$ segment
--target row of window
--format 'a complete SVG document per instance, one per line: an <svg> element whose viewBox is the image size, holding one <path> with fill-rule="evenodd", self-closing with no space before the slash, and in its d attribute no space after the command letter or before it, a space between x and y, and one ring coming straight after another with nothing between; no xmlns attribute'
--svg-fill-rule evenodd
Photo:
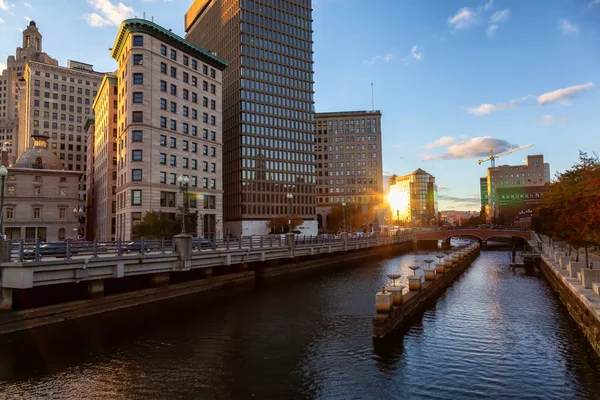
<svg viewBox="0 0 600 400"><path fill-rule="evenodd" d="M84 89L78 86L77 90L77 94L85 94L86 96L90 96L95 97L98 91L90 91L90 89ZM41 87L41 82L37 78L34 82L34 87ZM58 91L59 89L59 83L52 83L52 89ZM68 93L75 93L75 86L68 86ZM60 85L60 90L67 93L67 86L63 84L64 85ZM49 81L44 82L44 87L49 89L51 85Z"/></svg>
<svg viewBox="0 0 600 400"><path fill-rule="evenodd" d="M191 141L191 146L189 140L182 140L182 150L186 151L190 151L193 153L197 153L197 143ZM204 145L202 147L202 155L209 155L212 157L216 157L216 147ZM168 147L173 149L177 149L177 138L173 137L169 137ZM167 147L167 135L160 135L159 140L160 146ZM211 132L211 140L214 140L214 136L215 132Z"/></svg>
<svg viewBox="0 0 600 400"><path fill-rule="evenodd" d="M32 207L31 211L32 211L31 217L34 219L42 219L42 207ZM13 207L7 206L9 207L5 207L5 212L4 217L7 219L14 219L15 216ZM59 214L58 219L67 219L67 207L58 207Z"/></svg>
<svg viewBox="0 0 600 400"><path fill-rule="evenodd" d="M91 86L95 87L99 84L96 82L91 82L86 80L84 85L88 86L93 85ZM60 75L54 74L52 78L58 80ZM35 71L34 74L36 76L41 76L41 75L40 71ZM44 73L46 78L50 78L52 74L48 73ZM77 83L79 84L83 84L83 80L78 78ZM62 81L67 81L67 77L65 76L61 76ZM75 82L75 80L73 77L69 78L69 81L73 83Z"/></svg>
<svg viewBox="0 0 600 400"><path fill-rule="evenodd" d="M174 185L178 185L177 178L177 173L168 173L160 170L159 175L159 179L160 183ZM201 187L207 189L217 189L217 183L216 179L203 177L201 181ZM194 176L189 177L190 181L190 187L198 187L198 177ZM188 177L185 174L184 177Z"/></svg>
<svg viewBox="0 0 600 400"><path fill-rule="evenodd" d="M67 111L71 113L75 112L79 113L83 113L86 115L90 115L90 108L88 107L83 108L80 106L76 107L72 105L67 106L66 104L60 104L61 111ZM52 103L52 107L50 107L50 102L44 100L43 106L45 109L49 109L58 110L59 108L59 104L54 102ZM36 99L34 101L34 107L40 107L40 101Z"/></svg>
<svg viewBox="0 0 600 400"><path fill-rule="evenodd" d="M181 157L181 167L186 169L190 168L193 170L197 170L197 159L192 159L190 164L189 158L185 157ZM202 171L216 173L216 163L209 163L206 161L202 161ZM177 156L173 155L169 155L169 166L177 167ZM167 165L167 155L163 153L160 153L159 161L161 165ZM141 176L141 169L140 171L140 178Z"/></svg>
<svg viewBox="0 0 600 400"><path fill-rule="evenodd" d="M6 190L7 194L13 195L16 194L16 185L7 185L7 189ZM68 195L68 191L66 187L60 187L58 192L60 197L65 197ZM40 186L34 186L34 194L37 195L42 195L42 187ZM29 188L26 189L29 190Z"/></svg>

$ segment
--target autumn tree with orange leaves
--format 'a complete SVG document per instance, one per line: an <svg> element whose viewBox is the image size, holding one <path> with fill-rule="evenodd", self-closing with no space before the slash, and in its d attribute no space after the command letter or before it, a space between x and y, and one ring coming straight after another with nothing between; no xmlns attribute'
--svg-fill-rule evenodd
<svg viewBox="0 0 600 400"><path fill-rule="evenodd" d="M542 195L541 202L534 215L534 227L538 232L546 234L554 240L559 240L568 244L577 250L581 247L585 247L585 263L589 266L588 253L588 247L593 244L600 245L600 161L597 155L588 156L587 153L580 152L578 162L565 172L557 174L555 181L549 184L549 190Z"/></svg>

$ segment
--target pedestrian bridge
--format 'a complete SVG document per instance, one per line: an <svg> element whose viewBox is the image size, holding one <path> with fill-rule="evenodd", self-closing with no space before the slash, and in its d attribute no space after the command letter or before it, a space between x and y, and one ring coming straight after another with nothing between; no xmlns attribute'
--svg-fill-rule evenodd
<svg viewBox="0 0 600 400"><path fill-rule="evenodd" d="M416 233L416 241L431 241L435 240L445 242L453 237L472 237L484 243L493 238L509 238L518 237L528 241L533 239L532 231L515 229L494 229L486 228L456 229L443 229Z"/></svg>

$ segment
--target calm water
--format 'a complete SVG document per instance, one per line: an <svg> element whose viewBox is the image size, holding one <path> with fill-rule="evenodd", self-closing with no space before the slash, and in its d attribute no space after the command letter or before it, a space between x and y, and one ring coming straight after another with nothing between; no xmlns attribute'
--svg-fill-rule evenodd
<svg viewBox="0 0 600 400"><path fill-rule="evenodd" d="M532 398L547 399L600 398L600 360L542 278L507 267L507 252L484 252L467 272L405 332L394 336L387 345L374 347L371 337L371 318L374 311L374 293L385 281L384 274L399 271L405 276L411 273L406 267L431 256L412 254L360 265L350 265L313 276L270 286L259 291L237 290L211 296L201 295L66 324L0 337L0 398L215 399L244 398L309 399L427 399Z"/></svg>

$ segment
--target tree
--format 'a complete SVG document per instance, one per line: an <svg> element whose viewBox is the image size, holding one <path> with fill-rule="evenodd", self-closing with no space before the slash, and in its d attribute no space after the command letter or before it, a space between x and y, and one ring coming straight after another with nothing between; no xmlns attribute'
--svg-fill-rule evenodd
<svg viewBox="0 0 600 400"><path fill-rule="evenodd" d="M168 238L174 236L177 229L177 223L170 215L161 211L149 211L144 216L141 222L134 226L134 234L139 237L150 238L160 238L164 237Z"/></svg>

